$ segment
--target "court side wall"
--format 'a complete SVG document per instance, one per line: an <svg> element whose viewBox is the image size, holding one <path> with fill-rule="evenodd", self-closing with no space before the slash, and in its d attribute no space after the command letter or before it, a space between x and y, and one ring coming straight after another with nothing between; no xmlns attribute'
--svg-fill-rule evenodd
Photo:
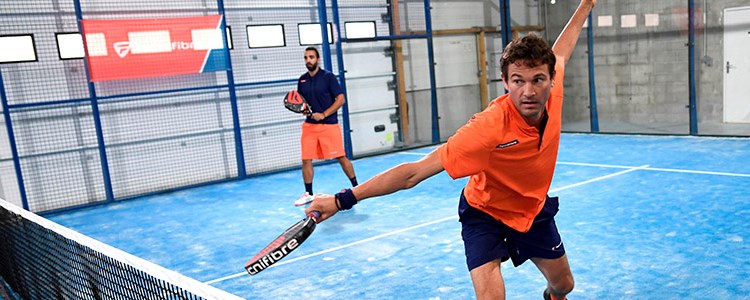
<svg viewBox="0 0 750 300"><path fill-rule="evenodd" d="M689 112L687 106L689 102L688 10L687 2L678 0L660 1L599 1L593 13L594 48L596 91L599 123L604 132L660 133L689 134ZM723 9L731 7L750 6L750 1L744 0L724 1L695 1L695 61L698 120L699 134L729 134L746 135L750 128L742 127L732 131L734 124L724 124L722 119L723 101ZM588 66L587 33L583 31L576 49L566 70L566 87L564 112L566 129L574 131L589 131L589 115ZM550 39L556 37L576 6L577 1L558 1L553 6L545 2Z"/></svg>
<svg viewBox="0 0 750 300"><path fill-rule="evenodd" d="M224 1L226 26L230 27L232 78L224 71L195 74L97 82L92 84L97 96L93 103L83 59L63 59L59 57L56 33L78 33L75 1L28 0L0 2L0 35L33 35L37 61L0 64L9 117L0 136L0 196L20 206L24 197L31 211L41 212L102 203L240 178L299 166L299 139L301 119L284 110L279 101L285 92L296 87L296 78L305 71L301 54L306 46L299 43L299 25L319 22L316 1L302 0L266 1ZM444 140L481 108L475 34L435 36L436 94L439 106L440 138ZM212 15L218 14L218 3L210 1L155 2L154 1L79 1L83 20L159 18ZM413 145L432 144L431 93L425 79L429 78L425 38L414 39L405 57L407 98ZM433 1L432 18L433 30L462 29L481 27L498 28L499 12L497 1ZM388 111L373 118L352 118L354 156L400 150L395 140L402 134L391 135L390 140L374 135L370 124L384 124L391 132L401 116ZM341 1L341 22L374 20L378 36L388 36L387 1ZM388 51L391 42L373 42L373 47L342 47L331 44L332 63L328 68L335 73L340 72L336 55L340 50L348 60L362 53L378 59L371 61L373 72L383 72L380 66L393 63ZM247 26L277 24L284 26L285 46L272 48L248 48ZM501 52L499 34L491 32L484 41L488 55L490 98L498 96L499 67L495 62ZM407 23L413 31L425 31L423 2L401 2L403 29ZM539 25L537 1L513 1L513 22L519 25ZM353 109L368 109L367 89L373 85L352 82L349 101ZM21 180L11 151L8 124L12 125ZM399 105L392 90L389 103ZM384 89L386 80L378 79L379 88ZM366 73L367 63L355 71Z"/></svg>

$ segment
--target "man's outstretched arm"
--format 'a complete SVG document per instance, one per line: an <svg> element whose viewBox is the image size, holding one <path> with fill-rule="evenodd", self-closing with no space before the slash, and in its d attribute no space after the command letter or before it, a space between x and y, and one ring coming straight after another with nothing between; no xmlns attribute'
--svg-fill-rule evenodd
<svg viewBox="0 0 750 300"><path fill-rule="evenodd" d="M414 162L400 164L375 176L351 190L358 201L364 200L364 199L388 194L415 186L422 181L444 170L439 158L436 150L419 160ZM305 210L306 215L314 211L321 212L321 217L316 221L321 222L335 214L338 210L336 200L333 195L321 194L317 194L310 207Z"/></svg>
<svg viewBox="0 0 750 300"><path fill-rule="evenodd" d="M596 4L597 0L581 0L581 2L563 30L558 37L552 48L556 56L560 56L564 59L563 64L566 64L575 47L579 37L582 28L591 10Z"/></svg>

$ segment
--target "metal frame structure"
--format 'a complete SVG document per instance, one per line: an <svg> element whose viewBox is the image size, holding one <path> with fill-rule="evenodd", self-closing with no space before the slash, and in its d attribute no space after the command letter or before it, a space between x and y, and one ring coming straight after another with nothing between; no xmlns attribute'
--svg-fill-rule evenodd
<svg viewBox="0 0 750 300"><path fill-rule="evenodd" d="M222 181L242 179L248 177L242 140L242 128L238 112L237 87L270 86L295 82L297 79L291 79L245 83L235 83L226 35L222 35L225 48L225 63L230 67L226 70L227 84L210 86L104 96L98 96L95 86L89 79L88 61L84 59L89 96L88 98L58 100L41 103L19 104L9 104L1 72L0 74L0 96L17 180L23 207L29 209L27 194L13 127L12 114L15 110L33 109L41 106L66 104L81 105L88 102L92 110L104 185L106 196L105 203L117 200L114 195L107 156L107 145L104 136L99 111L99 101L139 96L153 96L170 93L202 93L206 91L227 90L230 98L234 140L237 163L237 177ZM399 127L403 139L408 136L408 112L406 108L403 72L403 56L401 52L401 41L409 39L425 39L427 43L427 54L429 73L431 113L431 136L433 144L440 143L440 133L433 38L436 33L432 28L430 0L424 0L425 33L402 34L399 22L398 0L390 0L388 11L390 18L389 35L365 39L349 40L341 37L338 0L331 0L332 18L338 38L335 43L338 68L338 78L346 95L346 83L342 44L366 41L390 41L394 47L397 82L400 120ZM690 92L688 105L690 117L690 135L698 135L697 121L695 58L695 31L694 0L688 0L689 16L689 86ZM593 12L588 17L588 53L591 132L599 132L598 122L593 48L595 40L592 26ZM322 56L325 68L330 70L333 64L330 44L328 40L328 20L326 0L317 0L319 21L322 35ZM512 29L509 0L499 0L501 19L502 44L504 48L512 39ZM348 158L353 158L352 141L350 132L349 107L345 103L343 111L344 142ZM80 33L83 16L80 0L74 0L76 17ZM218 14L225 16L224 0L217 0ZM221 21L222 32L226 33L226 21L224 16ZM183 187L185 188L216 183L215 181ZM485 29L477 31L479 38L483 40ZM486 96L485 90L483 94L483 109ZM482 73L482 77L486 77L486 66ZM484 49L480 49L478 54L482 57Z"/></svg>

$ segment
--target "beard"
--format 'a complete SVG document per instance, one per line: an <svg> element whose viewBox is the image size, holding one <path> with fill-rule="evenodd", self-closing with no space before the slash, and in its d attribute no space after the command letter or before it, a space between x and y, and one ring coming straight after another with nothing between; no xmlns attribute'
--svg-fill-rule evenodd
<svg viewBox="0 0 750 300"><path fill-rule="evenodd" d="M306 67L308 70L309 71L315 71L318 67L317 63L312 65L306 65Z"/></svg>

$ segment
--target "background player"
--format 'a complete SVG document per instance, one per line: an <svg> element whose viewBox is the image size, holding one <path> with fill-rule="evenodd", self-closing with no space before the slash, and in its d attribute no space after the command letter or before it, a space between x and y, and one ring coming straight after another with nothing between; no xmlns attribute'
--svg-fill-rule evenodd
<svg viewBox="0 0 750 300"><path fill-rule="evenodd" d="M297 90L307 101L311 108L311 112L307 117L302 126L301 143L302 173L305 186L305 193L294 204L301 205L311 202L313 198L313 183L314 171L312 159L327 159L336 158L345 174L353 186L357 186L357 181L353 167L345 153L341 131L338 121L337 111L345 102L345 97L335 76L331 73L319 67L319 51L314 47L307 47L304 56L307 71L298 79Z"/></svg>

